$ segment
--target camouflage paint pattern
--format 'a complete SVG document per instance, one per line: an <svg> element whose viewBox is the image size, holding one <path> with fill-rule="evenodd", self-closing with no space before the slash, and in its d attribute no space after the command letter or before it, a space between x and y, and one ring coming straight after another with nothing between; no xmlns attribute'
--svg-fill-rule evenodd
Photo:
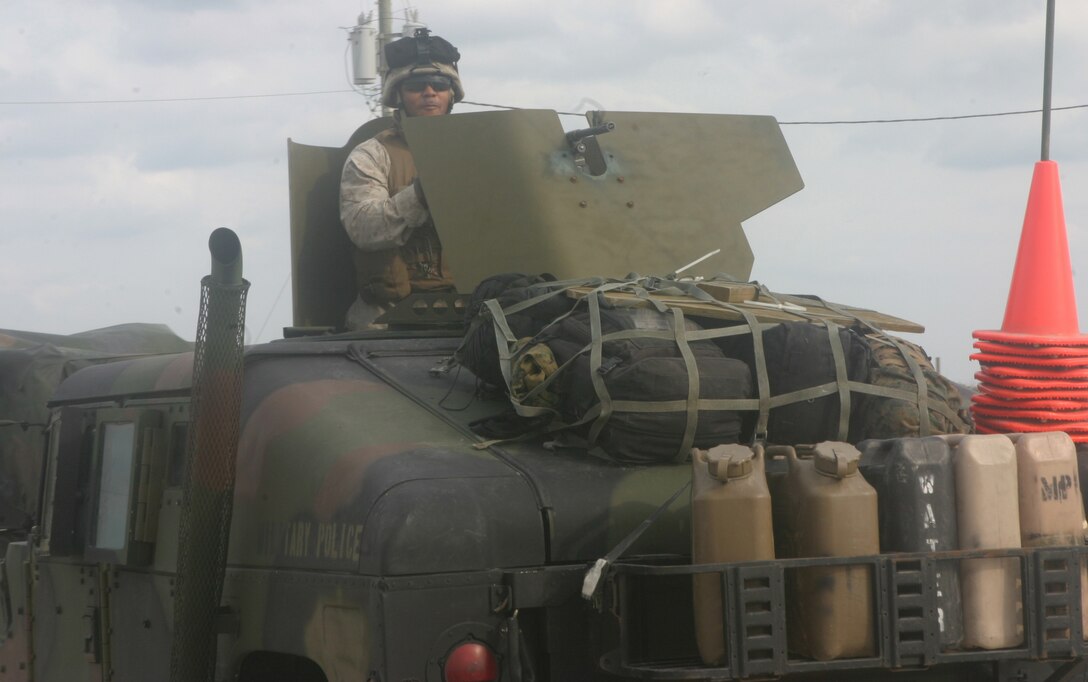
<svg viewBox="0 0 1088 682"><path fill-rule="evenodd" d="M433 377L426 370L456 347L458 338L393 339L278 342L248 350L234 509L223 603L231 608L220 637L220 680L234 675L254 652L275 652L312 660L329 680L365 679L371 671L384 671L385 679L433 679L445 650L468 635L502 648L502 628L512 609L495 607L503 569L533 573L553 564L581 567L609 550L683 483L687 467L626 468L570 452L549 452L531 441L479 450L466 422L502 408L501 402L476 399L470 375ZM101 564L80 550L70 556L49 556L47 527L32 569L36 681L165 679L172 625L180 488L166 484L161 495L154 553L146 566ZM88 368L64 383L53 397L53 406L83 406L86 415L124 403L128 410L154 409L163 412L165 425L185 421L192 354L140 358ZM636 544L636 551L681 552L688 542L686 502L680 502ZM99 626L89 641L88 623Z"/></svg>

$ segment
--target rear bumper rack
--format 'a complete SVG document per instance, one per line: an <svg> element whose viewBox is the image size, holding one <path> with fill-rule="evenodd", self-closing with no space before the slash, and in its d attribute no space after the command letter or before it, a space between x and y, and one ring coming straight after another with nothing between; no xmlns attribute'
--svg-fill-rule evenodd
<svg viewBox="0 0 1088 682"><path fill-rule="evenodd" d="M907 670L950 664L1016 660L1061 661L1084 657L1086 651L1081 612L1081 566L1088 558L1087 547L1051 547L1047 548L888 554L842 558L789 559L731 564L693 565L617 562L605 577L604 606L613 612L618 629L618 646L601 657L601 666L610 673L636 679L661 680L724 680L781 676L798 673L868 669ZM787 645L786 575L795 568L839 566L870 566L872 574L876 656L817 661L791 654ZM1021 613L1024 638L1015 648L977 650L941 649L937 583L937 563L1013 557L1019 561ZM657 587L671 581L673 588L696 574L717 574L721 581L726 658L723 666L707 667L700 659L693 645L665 651L648 645L643 619L655 609L642 604ZM689 605L678 605L676 619L692 613Z"/></svg>

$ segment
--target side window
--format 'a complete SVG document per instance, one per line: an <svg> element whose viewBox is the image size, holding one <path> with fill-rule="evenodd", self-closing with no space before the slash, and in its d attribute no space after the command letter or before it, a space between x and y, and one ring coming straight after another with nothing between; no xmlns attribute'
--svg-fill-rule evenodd
<svg viewBox="0 0 1088 682"><path fill-rule="evenodd" d="M43 550L55 556L66 556L82 551L86 535L87 519L90 513L90 476L95 444L94 414L77 407L64 407L59 410L59 425L52 430L42 503Z"/></svg>
<svg viewBox="0 0 1088 682"><path fill-rule="evenodd" d="M182 402L151 407L105 408L65 406L56 411L57 425L51 430L47 464L43 477L41 550L56 557L83 554L92 561L144 565L151 561L157 539L159 516L165 487L181 487L188 447L188 404Z"/></svg>
<svg viewBox="0 0 1088 682"><path fill-rule="evenodd" d="M133 422L103 423L101 449L98 506L93 545L98 549L123 550L126 544L129 518L136 442L136 426Z"/></svg>
<svg viewBox="0 0 1088 682"><path fill-rule="evenodd" d="M166 440L164 432L162 411L148 408L99 409L96 419L96 435L90 489L93 499L93 512L87 522L87 559L133 565L145 565L151 561L156 538L158 513L165 474Z"/></svg>

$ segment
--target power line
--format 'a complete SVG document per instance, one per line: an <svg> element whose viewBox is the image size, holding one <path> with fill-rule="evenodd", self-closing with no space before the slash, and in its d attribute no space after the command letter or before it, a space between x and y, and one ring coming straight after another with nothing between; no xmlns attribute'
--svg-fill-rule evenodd
<svg viewBox="0 0 1088 682"><path fill-rule="evenodd" d="M1044 109L1032 109L1030 110L1023 110L991 113L944 116L905 118L857 120L793 121L779 121L779 125L837 125L924 122L955 120L1009 116L1041 113ZM1051 107L1052 111L1088 108L1088 104L1060 107Z"/></svg>
<svg viewBox="0 0 1088 682"><path fill-rule="evenodd" d="M779 121L779 125L846 125L944 121L1011 116L1041 113L1043 109L1033 109L990 113L924 117L852 120L781 121ZM463 100L462 103L476 106L514 110L520 108L506 105L500 105ZM1088 104L1060 107L1052 107L1051 111L1083 109L1088 108ZM558 115L577 116L584 116L585 113L556 111Z"/></svg>
<svg viewBox="0 0 1088 682"><path fill-rule="evenodd" d="M325 95L330 94L360 93L357 89L255 94L193 97L119 99L107 100L20 100L0 101L0 105L71 105L126 104L210 101ZM1024 115L1041 113L1043 109L1031 109L988 113L923 117L844 120L821 120L779 121L779 125L851 125L946 121ZM462 103L482 107L515 110L521 107L464 100ZM1088 108L1088 103L1061 107L1051 107L1052 111L1074 110ZM582 116L585 113L556 111L559 115Z"/></svg>
<svg viewBox="0 0 1088 682"><path fill-rule="evenodd" d="M238 95L191 97L118 99L112 100L46 100L0 101L0 105L73 105L96 104L128 104L201 101L228 100L285 97L310 96L317 95L351 93L355 90L328 90L322 91Z"/></svg>

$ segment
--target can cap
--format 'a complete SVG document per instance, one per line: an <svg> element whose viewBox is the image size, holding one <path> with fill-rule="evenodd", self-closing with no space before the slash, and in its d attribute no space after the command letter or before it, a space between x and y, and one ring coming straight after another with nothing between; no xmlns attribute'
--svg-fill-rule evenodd
<svg viewBox="0 0 1088 682"><path fill-rule="evenodd" d="M813 458L816 471L822 474L840 479L857 474L861 454L854 446L843 442L824 442L816 445L813 449Z"/></svg>
<svg viewBox="0 0 1088 682"><path fill-rule="evenodd" d="M706 453L709 475L725 484L730 480L746 477L752 473L754 455L751 448L737 444L715 446Z"/></svg>

